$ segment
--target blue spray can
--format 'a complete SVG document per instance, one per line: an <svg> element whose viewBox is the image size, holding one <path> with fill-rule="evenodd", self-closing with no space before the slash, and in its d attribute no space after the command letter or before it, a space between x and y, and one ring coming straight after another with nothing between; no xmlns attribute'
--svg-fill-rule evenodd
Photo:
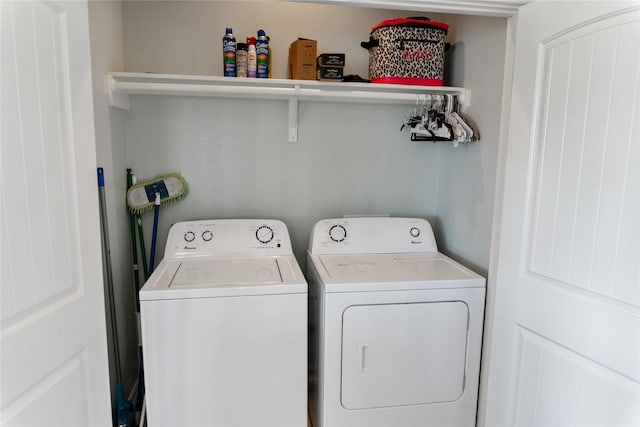
<svg viewBox="0 0 640 427"><path fill-rule="evenodd" d="M256 78L268 78L269 72L269 41L264 30L260 29L257 33L256 47L257 61L257 69Z"/></svg>
<svg viewBox="0 0 640 427"><path fill-rule="evenodd" d="M226 28L226 33L223 39L223 75L229 77L236 77L236 40L232 32L232 28Z"/></svg>

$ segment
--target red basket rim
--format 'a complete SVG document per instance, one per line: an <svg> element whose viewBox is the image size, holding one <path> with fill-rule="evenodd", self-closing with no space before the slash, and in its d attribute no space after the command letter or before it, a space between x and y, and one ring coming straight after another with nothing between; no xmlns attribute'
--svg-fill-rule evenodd
<svg viewBox="0 0 640 427"><path fill-rule="evenodd" d="M373 26L371 30L372 32L381 27L400 25L409 23L412 24L417 24L421 26L429 27L433 27L444 30L444 31L448 31L449 25L447 24L433 21L429 21L417 19L407 18L393 18L381 22L377 25Z"/></svg>

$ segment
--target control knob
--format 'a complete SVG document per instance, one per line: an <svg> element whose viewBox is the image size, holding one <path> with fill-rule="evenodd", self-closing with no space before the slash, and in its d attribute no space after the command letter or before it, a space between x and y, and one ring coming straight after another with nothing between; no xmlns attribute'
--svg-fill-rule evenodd
<svg viewBox="0 0 640 427"><path fill-rule="evenodd" d="M274 233L272 228L268 226L264 225L259 227L256 231L256 237L258 241L264 244L268 243L272 241L274 237Z"/></svg>
<svg viewBox="0 0 640 427"><path fill-rule="evenodd" d="M188 231L184 233L184 240L187 242L192 242L194 241L196 236L194 232L190 231Z"/></svg>
<svg viewBox="0 0 640 427"><path fill-rule="evenodd" d="M347 232L344 226L335 224L331 227L329 231L329 236L333 241L337 242L341 242L345 240L347 236Z"/></svg>

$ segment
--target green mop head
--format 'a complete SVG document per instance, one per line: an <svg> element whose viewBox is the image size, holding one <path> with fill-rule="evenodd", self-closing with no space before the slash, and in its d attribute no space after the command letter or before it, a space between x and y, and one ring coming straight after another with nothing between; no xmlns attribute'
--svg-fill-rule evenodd
<svg viewBox="0 0 640 427"><path fill-rule="evenodd" d="M138 214L151 210L154 205L156 193L160 193L160 201L161 205L165 205L181 199L188 193L188 185L185 179L177 173L172 173L143 182L135 184L128 189L126 197L128 207L131 213Z"/></svg>

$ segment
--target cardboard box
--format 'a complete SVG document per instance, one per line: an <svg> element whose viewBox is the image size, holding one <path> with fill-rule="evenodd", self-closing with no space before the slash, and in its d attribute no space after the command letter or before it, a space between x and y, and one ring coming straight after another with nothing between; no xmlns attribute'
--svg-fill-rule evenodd
<svg viewBox="0 0 640 427"><path fill-rule="evenodd" d="M314 40L300 38L290 44L288 63L288 77L292 79L305 80L316 80L316 63L317 42Z"/></svg>
<svg viewBox="0 0 640 427"><path fill-rule="evenodd" d="M345 67L345 53L322 53L317 58L317 66L320 67L326 66L335 67Z"/></svg>

